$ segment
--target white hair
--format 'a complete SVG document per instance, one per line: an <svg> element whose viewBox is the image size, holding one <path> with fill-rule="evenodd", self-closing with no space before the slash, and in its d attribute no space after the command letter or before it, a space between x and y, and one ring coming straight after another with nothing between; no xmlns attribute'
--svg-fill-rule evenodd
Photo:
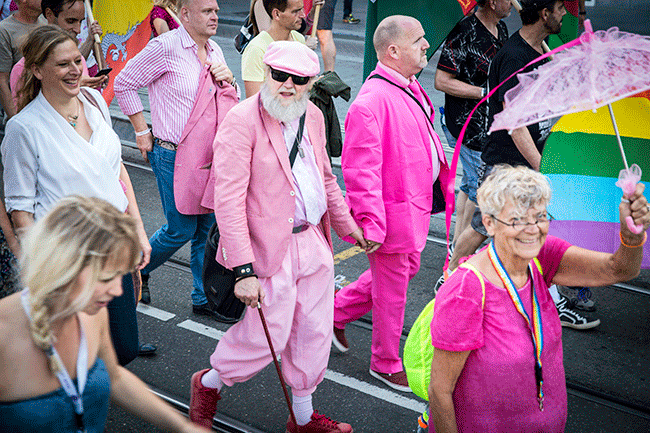
<svg viewBox="0 0 650 433"><path fill-rule="evenodd" d="M498 216L508 201L512 201L518 214L524 216L527 210L538 205L547 206L551 197L551 188L547 178L542 174L524 166L514 167L504 164L496 166L477 191L477 202L483 215L489 215Z"/></svg>

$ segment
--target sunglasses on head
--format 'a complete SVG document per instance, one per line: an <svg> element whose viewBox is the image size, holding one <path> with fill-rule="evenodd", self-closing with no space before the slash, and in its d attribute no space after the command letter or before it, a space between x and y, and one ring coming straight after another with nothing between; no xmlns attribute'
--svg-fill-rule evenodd
<svg viewBox="0 0 650 433"><path fill-rule="evenodd" d="M308 83L311 77L307 77L299 76L282 71L277 70L271 67L271 76L273 80L283 83L287 81L290 76L294 85L304 85Z"/></svg>

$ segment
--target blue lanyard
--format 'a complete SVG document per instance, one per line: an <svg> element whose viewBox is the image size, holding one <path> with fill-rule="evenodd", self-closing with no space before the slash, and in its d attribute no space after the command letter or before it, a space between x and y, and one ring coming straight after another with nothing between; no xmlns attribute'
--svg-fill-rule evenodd
<svg viewBox="0 0 650 433"><path fill-rule="evenodd" d="M55 374L62 386L65 392L72 402L74 407L77 433L85 433L83 417L84 411L82 394L87 380L88 349L85 334L80 321L80 342L77 361L77 374L78 390L66 369L56 349L53 345L46 352L47 356L54 359L58 371ZM31 321L28 295L28 289L24 289L21 294L21 300L24 308Z"/></svg>

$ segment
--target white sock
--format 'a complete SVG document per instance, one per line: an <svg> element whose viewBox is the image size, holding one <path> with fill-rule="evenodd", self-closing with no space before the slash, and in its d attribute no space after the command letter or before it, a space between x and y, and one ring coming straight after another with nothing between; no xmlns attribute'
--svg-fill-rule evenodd
<svg viewBox="0 0 650 433"><path fill-rule="evenodd" d="M223 386L223 382L221 380L218 372L214 369L210 369L209 371L204 374L201 378L201 384L206 387L215 388L220 391Z"/></svg>
<svg viewBox="0 0 650 433"><path fill-rule="evenodd" d="M549 287L549 291L555 303L557 304L561 299L560 295L555 284L554 284Z"/></svg>
<svg viewBox="0 0 650 433"><path fill-rule="evenodd" d="M297 424L301 426L307 424L311 421L311 417L314 411L312 404L312 395L302 396L297 396L294 394L292 394L292 399L293 403L292 405L293 409L296 419Z"/></svg>

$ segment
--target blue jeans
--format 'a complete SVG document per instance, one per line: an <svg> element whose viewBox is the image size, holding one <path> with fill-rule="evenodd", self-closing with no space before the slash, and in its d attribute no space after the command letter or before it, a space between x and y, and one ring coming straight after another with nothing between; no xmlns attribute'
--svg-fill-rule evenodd
<svg viewBox="0 0 650 433"><path fill-rule="evenodd" d="M176 151L169 150L155 145L152 152L148 152L148 158L156 178L163 209L167 223L157 230L149 240L152 248L151 260L147 266L143 269L142 274L147 275L165 262L179 249L191 240L191 252L190 265L193 277L193 289L191 296L194 305L202 305L208 302L203 289L202 272L205 246L209 230L215 221L214 214L184 215L177 210L175 203L173 183Z"/></svg>

